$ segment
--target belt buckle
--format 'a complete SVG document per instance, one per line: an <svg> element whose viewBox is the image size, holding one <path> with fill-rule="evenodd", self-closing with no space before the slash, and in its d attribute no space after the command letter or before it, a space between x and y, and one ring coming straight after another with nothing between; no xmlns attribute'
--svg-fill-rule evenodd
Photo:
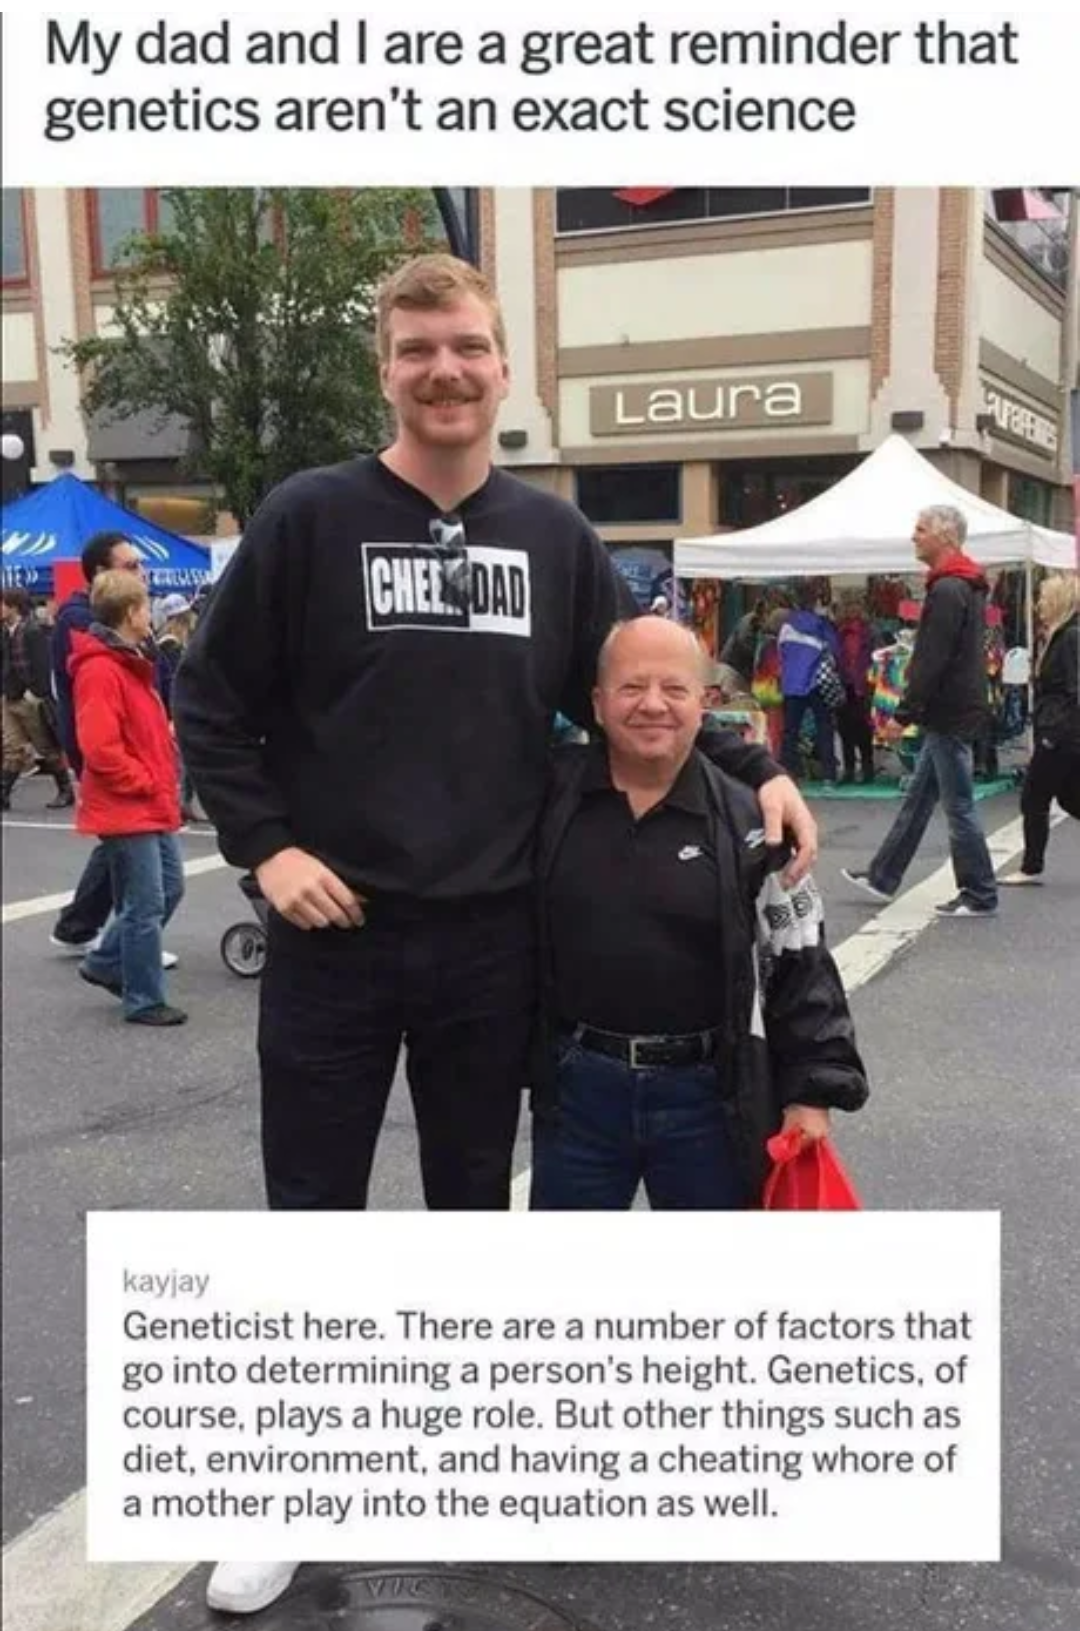
<svg viewBox="0 0 1080 1631"><path fill-rule="evenodd" d="M629 1060L630 1068L635 1069L648 1068L646 1064L638 1059L638 1051L639 1045L649 1045L651 1038L633 1037L629 1043Z"/></svg>

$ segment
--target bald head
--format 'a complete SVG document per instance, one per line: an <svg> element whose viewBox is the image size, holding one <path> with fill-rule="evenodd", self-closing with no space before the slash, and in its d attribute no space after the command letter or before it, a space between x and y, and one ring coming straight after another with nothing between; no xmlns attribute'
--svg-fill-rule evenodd
<svg viewBox="0 0 1080 1631"><path fill-rule="evenodd" d="M627 652L633 661L646 654L655 655L663 654L677 660L681 655L691 666L703 689L709 679L709 659L695 635L689 630L666 618L655 616L644 616L632 620L616 623L609 632L599 652L597 667L598 684L603 684L607 670L615 657L625 662Z"/></svg>
<svg viewBox="0 0 1080 1631"><path fill-rule="evenodd" d="M598 676L593 698L596 717L606 736L612 769L625 776L672 782L690 755L701 723L707 677L707 656L692 633L665 618L645 616L616 626L604 642L598 661Z"/></svg>

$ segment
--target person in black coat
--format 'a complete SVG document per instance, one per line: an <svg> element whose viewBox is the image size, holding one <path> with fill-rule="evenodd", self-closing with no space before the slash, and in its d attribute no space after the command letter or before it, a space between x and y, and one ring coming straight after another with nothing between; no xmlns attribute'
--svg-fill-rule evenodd
<svg viewBox="0 0 1080 1631"><path fill-rule="evenodd" d="M3 775L0 802L4 810L9 809L13 788L24 770L32 769L37 759L56 782L57 795L45 808L54 809L68 808L75 802L70 775L64 762L57 736L50 686L49 631L35 618L29 593L19 586L3 589Z"/></svg>
<svg viewBox="0 0 1080 1631"><path fill-rule="evenodd" d="M1080 601L1077 574L1059 574L1046 579L1040 591L1038 613L1044 633L1044 646L1036 668L1034 687L1034 752L1026 773L1021 798L1024 833L1024 855L1019 870L1001 879L1007 885L1028 885L1041 883L1050 829L1049 810L1054 798L1069 815L1080 820Z"/></svg>

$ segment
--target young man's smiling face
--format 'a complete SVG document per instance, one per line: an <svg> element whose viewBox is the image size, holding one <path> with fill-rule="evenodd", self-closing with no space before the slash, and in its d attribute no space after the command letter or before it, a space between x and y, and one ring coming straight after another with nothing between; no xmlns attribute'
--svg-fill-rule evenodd
<svg viewBox="0 0 1080 1631"><path fill-rule="evenodd" d="M492 312L476 295L466 294L449 306L430 310L392 309L386 331L387 354L380 368L384 394L396 413L399 436L423 447L447 449L487 445L509 384L508 366L496 340Z"/></svg>

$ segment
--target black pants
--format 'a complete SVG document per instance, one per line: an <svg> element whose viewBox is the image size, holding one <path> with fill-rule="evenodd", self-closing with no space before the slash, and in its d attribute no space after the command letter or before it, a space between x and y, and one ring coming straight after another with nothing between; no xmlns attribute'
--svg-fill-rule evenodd
<svg viewBox="0 0 1080 1631"><path fill-rule="evenodd" d="M1021 795L1024 836L1024 854L1020 870L1031 875L1042 874L1050 830L1049 809L1055 797L1068 814L1080 819L1080 752L1063 747L1052 747L1037 743L1026 773Z"/></svg>
<svg viewBox="0 0 1080 1631"><path fill-rule="evenodd" d="M973 742L973 774L977 779L992 780L999 775L999 760L993 722L989 721L983 725Z"/></svg>
<svg viewBox="0 0 1080 1631"><path fill-rule="evenodd" d="M57 921L55 932L61 938L74 944L92 940L104 927L113 908L113 890L108 848L99 841L89 856L71 902L61 913Z"/></svg>
<svg viewBox="0 0 1080 1631"><path fill-rule="evenodd" d="M268 962L262 978L259 1033L264 1168L269 1205L276 1209L364 1209L372 1163L402 1042L417 1124L425 1202L430 1209L504 1210L509 1206L512 1155L525 1076L535 989L532 907L527 893L465 904L373 903L363 929L300 932L271 912Z"/></svg>
<svg viewBox="0 0 1080 1631"><path fill-rule="evenodd" d="M845 701L837 715L837 728L841 738L845 775L850 778L854 776L857 752L860 759L863 777L868 779L873 776L873 739L870 712L870 699L868 695L859 696L852 687L845 685Z"/></svg>

